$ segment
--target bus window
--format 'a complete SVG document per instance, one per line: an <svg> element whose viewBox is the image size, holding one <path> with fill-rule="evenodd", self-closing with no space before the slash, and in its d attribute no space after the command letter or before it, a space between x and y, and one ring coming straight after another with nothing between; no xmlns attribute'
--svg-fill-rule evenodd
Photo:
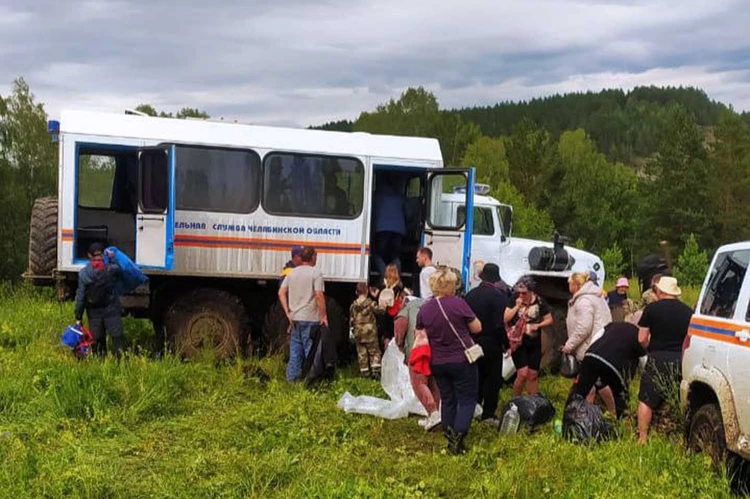
<svg viewBox="0 0 750 499"><path fill-rule="evenodd" d="M264 210L271 214L353 219L359 216L362 210L364 194L364 168L361 162L353 158L287 153L270 153L264 159L264 180L263 205Z"/></svg>

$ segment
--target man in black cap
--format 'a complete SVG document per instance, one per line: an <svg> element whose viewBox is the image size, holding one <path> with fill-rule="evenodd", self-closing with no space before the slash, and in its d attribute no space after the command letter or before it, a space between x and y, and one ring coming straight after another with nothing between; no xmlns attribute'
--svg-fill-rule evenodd
<svg viewBox="0 0 750 499"><path fill-rule="evenodd" d="M75 303L75 317L77 324L81 324L85 310L88 317L90 330L94 339L93 351L98 355L103 356L107 351L106 340L107 334L111 337L115 354L119 356L122 352L124 341L122 315L122 310L117 289L117 281L122 278L122 272L120 267L111 261L113 254L109 254L110 263L106 264L104 260L104 246L99 243L94 243L89 247L87 255L90 262L79 272Z"/></svg>
<svg viewBox="0 0 750 499"><path fill-rule="evenodd" d="M509 344L504 323L504 314L508 301L508 296L499 289L498 284L502 282L497 264L487 263L483 268L479 276L482 282L468 293L465 300L482 324L482 330L477 339L484 352L484 356L478 360L479 379L478 402L483 408L482 419L497 423L495 416L502 379L503 352L509 348Z"/></svg>

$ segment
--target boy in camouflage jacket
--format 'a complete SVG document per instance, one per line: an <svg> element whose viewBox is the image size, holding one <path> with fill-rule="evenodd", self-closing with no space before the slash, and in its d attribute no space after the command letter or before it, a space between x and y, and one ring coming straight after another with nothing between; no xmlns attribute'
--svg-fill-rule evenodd
<svg viewBox="0 0 750 499"><path fill-rule="evenodd" d="M355 339L361 375L379 378L381 370L381 358L375 314L382 312L375 301L370 298L367 283L358 283L356 290L357 297L350 307L350 323Z"/></svg>

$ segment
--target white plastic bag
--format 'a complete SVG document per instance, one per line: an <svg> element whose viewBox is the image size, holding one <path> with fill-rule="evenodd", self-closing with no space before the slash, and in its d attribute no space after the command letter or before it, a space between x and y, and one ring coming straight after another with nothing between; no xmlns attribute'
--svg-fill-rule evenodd
<svg viewBox="0 0 750 499"><path fill-rule="evenodd" d="M391 400L387 400L365 395L356 397L346 392L336 404L347 413L356 413L373 415L388 419L397 419L406 417L411 413L427 417L427 412L416 397L410 383L409 370L404 361L404 355L399 349L395 342L391 340L382 358L381 365L381 386Z"/></svg>
<svg viewBox="0 0 750 499"><path fill-rule="evenodd" d="M511 378L516 371L516 367L512 359L512 356L509 350L503 354L502 375L503 379L507 381L507 380Z"/></svg>

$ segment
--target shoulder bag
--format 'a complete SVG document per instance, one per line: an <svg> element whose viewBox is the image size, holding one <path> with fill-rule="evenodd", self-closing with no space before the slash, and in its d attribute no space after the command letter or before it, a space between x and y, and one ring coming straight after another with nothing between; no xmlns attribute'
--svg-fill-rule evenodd
<svg viewBox="0 0 750 499"><path fill-rule="evenodd" d="M464 349L464 353L469 363L472 364L485 355L480 345L472 341L472 346L467 348L466 345L457 332L456 329L448 317L442 305L440 298L435 299L444 317L450 326L452 330Z"/></svg>

